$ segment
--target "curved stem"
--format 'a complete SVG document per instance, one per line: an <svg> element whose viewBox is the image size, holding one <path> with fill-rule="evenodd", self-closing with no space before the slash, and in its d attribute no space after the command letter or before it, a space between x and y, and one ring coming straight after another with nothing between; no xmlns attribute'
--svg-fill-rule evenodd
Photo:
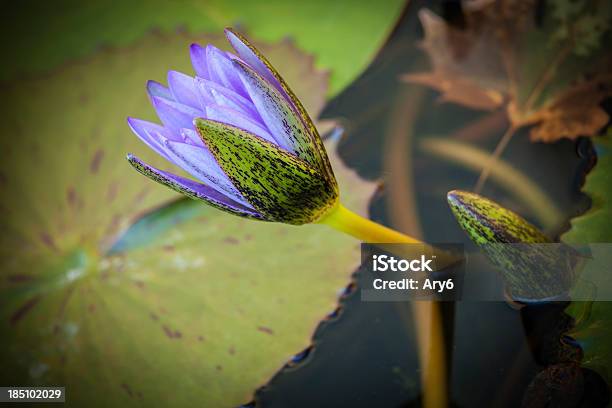
<svg viewBox="0 0 612 408"><path fill-rule="evenodd" d="M392 225L417 237L422 235L421 227L419 221L415 190L415 172L412 163L414 139L415 135L414 125L418 118L426 92L426 88L420 86L416 87L402 87L392 110L388 128L386 132L383 155L387 159L383 160L383 169L385 176L385 184L389 186L387 190L388 198L386 202L390 221Z"/></svg>
<svg viewBox="0 0 612 408"><path fill-rule="evenodd" d="M419 358L421 369L421 379L423 390L423 408L442 408L448 406L446 364L441 314L439 304L434 301L411 301L413 317L415 321ZM325 224L335 229L348 234L366 243L416 243L423 244L423 242L413 237L406 235L365 218L351 211L340 203L317 223Z"/></svg>
<svg viewBox="0 0 612 408"><path fill-rule="evenodd" d="M490 174L492 168L494 164L500 157L507 146L513 135L515 131L515 127L510 126L506 131L498 143L495 149L485 164L474 188L474 192L480 193Z"/></svg>
<svg viewBox="0 0 612 408"><path fill-rule="evenodd" d="M499 159L491 165L489 177L501 187L512 194L526 205L542 224L546 231L554 231L563 219L563 214L549 196L535 183L526 175L503 160ZM482 171L489 157L489 153L484 151L469 144L446 138L426 138L420 142L419 148L423 152L461 165L473 171Z"/></svg>

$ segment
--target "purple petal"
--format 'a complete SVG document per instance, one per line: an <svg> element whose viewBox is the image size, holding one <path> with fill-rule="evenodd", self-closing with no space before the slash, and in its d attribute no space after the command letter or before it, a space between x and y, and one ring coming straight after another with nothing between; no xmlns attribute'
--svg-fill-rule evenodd
<svg viewBox="0 0 612 408"><path fill-rule="evenodd" d="M229 42L240 58L256 72L269 82L286 98L285 93L280 84L272 72L260 57L258 51L230 29L225 29L225 35Z"/></svg>
<svg viewBox="0 0 612 408"><path fill-rule="evenodd" d="M227 107L216 105L208 105L206 108L206 118L220 122L229 124L247 131L264 139L272 143L276 144L275 140L265 127L244 114Z"/></svg>
<svg viewBox="0 0 612 408"><path fill-rule="evenodd" d="M168 84L171 92L175 100L178 102L196 109L200 108L199 100L195 85L195 81L194 78L176 71L168 71Z"/></svg>
<svg viewBox="0 0 612 408"><path fill-rule="evenodd" d="M208 69L206 57L206 52L204 48L197 44L192 44L190 47L190 54L193 68L197 76L205 79L209 79L208 73Z"/></svg>
<svg viewBox="0 0 612 408"><path fill-rule="evenodd" d="M163 127L146 121L129 117L127 121L130 128L144 143L165 159L171 162L172 161L167 154L163 140L168 138L164 135L168 132Z"/></svg>
<svg viewBox="0 0 612 408"><path fill-rule="evenodd" d="M171 158L172 162L199 180L207 182L213 188L245 206L250 206L247 202L233 185L230 180L220 167L215 159L207 149L189 144L166 140L165 145L168 154Z"/></svg>
<svg viewBox="0 0 612 408"><path fill-rule="evenodd" d="M185 105L160 97L152 97L151 99L158 116L162 122L170 131L174 135L180 135L180 128L192 128L193 119L197 117L203 116L201 111Z"/></svg>
<svg viewBox="0 0 612 408"><path fill-rule="evenodd" d="M253 118L253 120L260 122L261 119L254 104L249 100L235 92L211 81L199 78L196 78L196 82L201 98L200 102L203 109L206 105L215 105L224 106L240 112L246 116Z"/></svg>
<svg viewBox="0 0 612 408"><path fill-rule="evenodd" d="M167 99L174 100L172 94L168 88L157 82L150 79L147 83L147 91L150 97L161 97Z"/></svg>
<svg viewBox="0 0 612 408"><path fill-rule="evenodd" d="M318 163L313 155L314 147L303 122L294 109L278 90L271 85L244 63L234 60L233 62L239 71L252 101L255 105L263 120L280 147L297 155L311 164Z"/></svg>
<svg viewBox="0 0 612 408"><path fill-rule="evenodd" d="M212 45L208 45L206 48L206 55L210 80L236 92L243 96L247 95L239 76L230 60L225 53Z"/></svg>
<svg viewBox="0 0 612 408"><path fill-rule="evenodd" d="M181 130L181 138L183 142L189 144L203 148L206 146L196 131L189 129L184 128L182 129Z"/></svg>
<svg viewBox="0 0 612 408"><path fill-rule="evenodd" d="M240 59L240 57L229 51L226 51L225 54L229 59Z"/></svg>
<svg viewBox="0 0 612 408"><path fill-rule="evenodd" d="M246 207L213 189L208 186L168 172L160 170L145 163L133 155L128 154L128 160L133 167L142 174L162 184L191 198L196 199L203 200L213 206L240 216L264 220L263 216L251 208Z"/></svg>

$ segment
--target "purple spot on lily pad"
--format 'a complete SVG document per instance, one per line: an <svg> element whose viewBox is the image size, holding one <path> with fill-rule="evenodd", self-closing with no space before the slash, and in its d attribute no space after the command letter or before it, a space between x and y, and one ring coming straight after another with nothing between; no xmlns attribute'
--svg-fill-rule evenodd
<svg viewBox="0 0 612 408"><path fill-rule="evenodd" d="M66 195L66 200L70 207L75 207L77 203L77 195L74 186L70 186L67 188Z"/></svg>
<svg viewBox="0 0 612 408"><path fill-rule="evenodd" d="M100 167L101 162L104 156L104 150L102 149L98 149L94 154L91 160L90 165L90 172L95 175L98 171Z"/></svg>
<svg viewBox="0 0 612 408"><path fill-rule="evenodd" d="M133 392L128 384L122 382L121 387L129 396L131 399L133 396Z"/></svg>
<svg viewBox="0 0 612 408"><path fill-rule="evenodd" d="M162 328L167 337L171 339L175 339L182 338L182 334L181 332L177 330L173 330L167 326L163 324Z"/></svg>
<svg viewBox="0 0 612 408"><path fill-rule="evenodd" d="M274 335L274 331L270 328L265 326L258 326L257 329L259 331L270 335Z"/></svg>
<svg viewBox="0 0 612 408"><path fill-rule="evenodd" d="M52 237L48 233L44 232L40 234L40 238L41 240L46 246L54 251L57 251L58 249Z"/></svg>
<svg viewBox="0 0 612 408"><path fill-rule="evenodd" d="M118 190L118 186L117 182L112 182L108 187L106 198L109 203L113 202L117 196Z"/></svg>

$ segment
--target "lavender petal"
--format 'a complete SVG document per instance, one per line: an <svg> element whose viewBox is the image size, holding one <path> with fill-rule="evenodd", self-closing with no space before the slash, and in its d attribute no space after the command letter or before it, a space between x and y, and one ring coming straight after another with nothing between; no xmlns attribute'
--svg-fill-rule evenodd
<svg viewBox="0 0 612 408"><path fill-rule="evenodd" d="M226 107L217 105L208 105L206 108L206 118L215 121L229 124L247 131L264 139L272 143L276 144L276 142L265 126L255 121L242 113Z"/></svg>
<svg viewBox="0 0 612 408"><path fill-rule="evenodd" d="M171 92L168 88L161 84L150 79L147 83L147 91L150 97L159 97L171 100L175 100Z"/></svg>
<svg viewBox="0 0 612 408"><path fill-rule="evenodd" d="M205 79L209 79L208 73L208 69L206 55L206 50L199 45L194 43L190 47L190 54L192 65L197 76Z"/></svg>
<svg viewBox="0 0 612 408"><path fill-rule="evenodd" d="M167 133L164 127L142 120L129 117L127 121L130 128L143 142L162 157L171 162L171 158L167 154L162 138L167 139L166 135Z"/></svg>
<svg viewBox="0 0 612 408"><path fill-rule="evenodd" d="M261 76L273 85L276 89L280 91L283 96L287 98L283 89L273 73L267 65L267 61L257 49L256 49L241 36L229 28L225 28L225 34L227 39L240 58Z"/></svg>
<svg viewBox="0 0 612 408"><path fill-rule="evenodd" d="M208 65L209 76L210 80L243 96L246 96L246 91L238 74L234 68L232 63L225 53L212 45L208 45L206 48L206 54Z"/></svg>
<svg viewBox="0 0 612 408"><path fill-rule="evenodd" d="M189 129L184 128L182 129L181 130L181 141L185 143L189 144L203 148L205 148L205 146L203 142L196 131Z"/></svg>
<svg viewBox="0 0 612 408"><path fill-rule="evenodd" d="M249 67L238 60L232 61L239 72L247 90L261 117L280 147L295 154L300 158L319 168L320 161L314 144L301 119L293 108L280 92Z"/></svg>
<svg viewBox="0 0 612 408"><path fill-rule="evenodd" d="M196 82L199 93L201 97L200 103L203 108L209 104L224 106L240 112L245 115L251 117L256 121L261 122L261 118L254 104L248 99L230 89L224 87L212 81L200 78L196 78Z"/></svg>
<svg viewBox="0 0 612 408"><path fill-rule="evenodd" d="M192 122L194 118L202 116L202 112L186 105L163 98L152 96L151 99L158 116L162 122L169 130L171 134L180 135L180 128L192 128Z"/></svg>
<svg viewBox="0 0 612 408"><path fill-rule="evenodd" d="M178 102L199 110L200 106L198 95L195 89L195 82L194 78L176 71L168 71L168 82L169 88L175 100Z"/></svg>
<svg viewBox="0 0 612 408"><path fill-rule="evenodd" d="M166 140L165 145L168 154L171 158L172 162L197 179L210 184L210 187L215 189L221 193L246 206L251 207L234 186L230 180L220 167L216 160L207 148L192 145L184 143Z"/></svg>

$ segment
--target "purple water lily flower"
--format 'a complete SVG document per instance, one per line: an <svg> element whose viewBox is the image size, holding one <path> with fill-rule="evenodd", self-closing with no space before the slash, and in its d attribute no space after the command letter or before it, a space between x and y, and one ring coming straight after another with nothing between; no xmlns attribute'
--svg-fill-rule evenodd
<svg viewBox="0 0 612 408"><path fill-rule="evenodd" d="M337 205L338 195L337 184L323 145L315 126L302 105L281 77L265 58L243 37L231 29L226 29L226 37L238 55L223 51L211 45L204 48L196 44L191 45L191 58L196 77L174 71L168 72L168 87L149 80L147 87L150 98L162 125L128 117L129 126L143 142L167 160L189 173L194 180L154 168L131 154L127 158L138 171L152 179L192 198L202 200L220 209L248 218L297 224L302 224L316 221Z"/></svg>

